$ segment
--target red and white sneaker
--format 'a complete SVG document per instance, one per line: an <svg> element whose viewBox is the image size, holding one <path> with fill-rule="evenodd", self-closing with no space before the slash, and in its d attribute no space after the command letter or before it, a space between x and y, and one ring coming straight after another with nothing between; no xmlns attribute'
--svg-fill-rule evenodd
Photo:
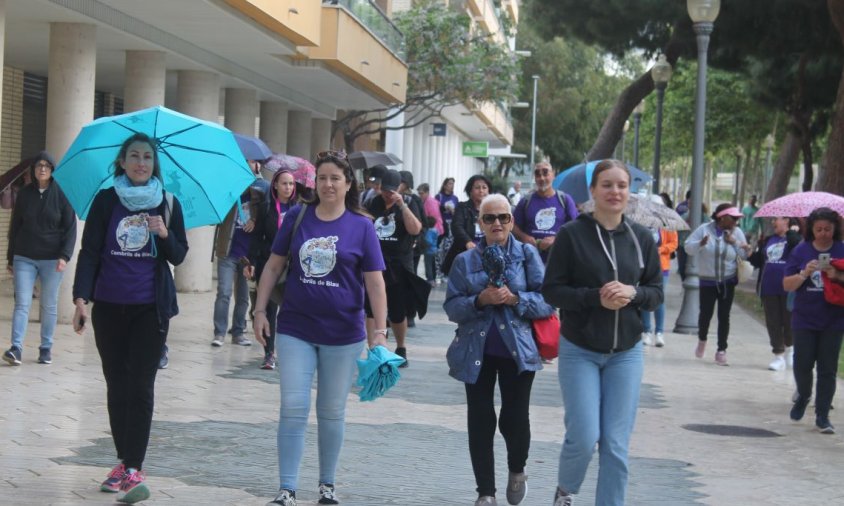
<svg viewBox="0 0 844 506"><path fill-rule="evenodd" d="M101 484L100 490L104 492L115 493L119 492L121 483L126 473L126 469L123 463L120 463L111 470L106 479Z"/></svg>
<svg viewBox="0 0 844 506"><path fill-rule="evenodd" d="M131 504L145 500L150 497L150 492L145 483L145 472L131 468L128 469L120 487L120 494L117 499L118 502Z"/></svg>

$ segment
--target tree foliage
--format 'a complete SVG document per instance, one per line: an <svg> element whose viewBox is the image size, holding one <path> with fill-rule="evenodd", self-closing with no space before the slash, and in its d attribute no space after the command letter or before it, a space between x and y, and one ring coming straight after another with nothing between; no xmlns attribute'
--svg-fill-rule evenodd
<svg viewBox="0 0 844 506"><path fill-rule="evenodd" d="M530 16L522 16L518 34L519 48L531 51L532 55L523 61L520 98L524 101L532 101L533 85L532 75L539 75L536 127L536 144L556 168L565 168L581 162L599 131L613 101L629 80L623 77L608 75L605 68L608 61L604 54L594 48L576 40L557 37L544 42L532 28L534 21ZM530 145L532 110L528 108L513 110L515 138L514 150L521 153L530 153ZM619 62L623 69L625 62Z"/></svg>
<svg viewBox="0 0 844 506"><path fill-rule="evenodd" d="M406 59L408 66L408 88L405 104L393 104L382 109L366 111L347 111L346 115L335 122L335 129L342 131L347 147L351 147L357 137L374 134L389 129L411 128L439 115L445 107L461 104L471 105L486 102L510 101L515 95L518 85L516 79L518 66L514 55L491 35L472 30L470 16L450 9L441 2L424 0L416 3L412 9L399 13L394 21L405 36ZM405 124L397 127L386 127L387 121L405 112Z"/></svg>
<svg viewBox="0 0 844 506"><path fill-rule="evenodd" d="M752 79L752 95L758 105L786 112L785 139L776 171L783 172L777 181L786 181L800 152L804 154L804 164L810 169L815 135L824 130L835 95L836 77L841 75L842 43L830 19L833 6L842 4L841 0L814 1L796 0L733 0L722 3L721 13L715 23L708 54L710 67L742 73ZM586 3L575 0L529 0L527 9L543 12L542 32L548 37L560 34L573 36L619 55L638 48L648 54L663 52L673 65L680 59L696 59L696 42L684 2L604 0L596 0ZM621 134L621 126L636 103L654 90L650 75L644 74L621 93L590 152L595 157L604 156ZM779 183L770 193L781 194L785 187Z"/></svg>

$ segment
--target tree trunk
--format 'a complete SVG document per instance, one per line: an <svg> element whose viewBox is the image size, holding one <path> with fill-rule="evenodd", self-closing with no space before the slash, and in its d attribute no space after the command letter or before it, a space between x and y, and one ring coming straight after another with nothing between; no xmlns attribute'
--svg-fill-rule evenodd
<svg viewBox="0 0 844 506"><path fill-rule="evenodd" d="M803 155L804 175L802 186L802 191L806 192L812 190L814 176L813 167L812 138L808 137L803 140L802 151Z"/></svg>
<svg viewBox="0 0 844 506"><path fill-rule="evenodd" d="M765 194L765 201L770 201L781 196L785 195L789 181L801 150L802 143L802 139L798 132L793 128L788 128L787 133L782 145L772 172L771 179L768 184Z"/></svg>
<svg viewBox="0 0 844 506"><path fill-rule="evenodd" d="M636 105L651 93L654 89L654 84L649 70L623 90L609 115L605 121L595 142L586 155L587 161L603 159L612 157L615 149L622 137L624 124L631 114Z"/></svg>
<svg viewBox="0 0 844 506"><path fill-rule="evenodd" d="M823 167L818 180L817 189L844 196L844 70L839 83L834 109L834 114L832 120L832 126L827 142L827 149L823 159ZM844 0L827 0L827 5L831 19L844 45Z"/></svg>
<svg viewBox="0 0 844 506"><path fill-rule="evenodd" d="M743 208L744 204L746 201L745 197L746 195L748 180L752 180L752 176L755 172L755 169L758 167L761 150L761 143L757 143L755 150L755 156L751 156L754 150L752 147L748 147L748 156L746 159L740 186L740 193L738 201L739 208Z"/></svg>

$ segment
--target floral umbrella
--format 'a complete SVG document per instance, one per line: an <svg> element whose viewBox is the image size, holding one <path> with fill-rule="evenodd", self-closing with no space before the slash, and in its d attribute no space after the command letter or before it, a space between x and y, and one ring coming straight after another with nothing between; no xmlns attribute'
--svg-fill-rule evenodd
<svg viewBox="0 0 844 506"><path fill-rule="evenodd" d="M624 215L629 219L634 222L647 227L657 229L662 229L675 231L688 230L689 226L683 218L673 210L664 205L651 201L648 197L637 194L630 194L627 206L624 211ZM594 209L594 200L590 200L583 204L583 212L592 212Z"/></svg>
<svg viewBox="0 0 844 506"><path fill-rule="evenodd" d="M281 153L277 153L272 155L264 164L264 168L273 173L281 169L285 169L291 172L295 182L299 183L308 188L315 189L316 168L308 160L298 157Z"/></svg>
<svg viewBox="0 0 844 506"><path fill-rule="evenodd" d="M840 215L844 215L844 197L825 192L799 192L783 196L766 203L754 214L754 218L769 217L806 217L814 210L821 207L827 207L833 209Z"/></svg>

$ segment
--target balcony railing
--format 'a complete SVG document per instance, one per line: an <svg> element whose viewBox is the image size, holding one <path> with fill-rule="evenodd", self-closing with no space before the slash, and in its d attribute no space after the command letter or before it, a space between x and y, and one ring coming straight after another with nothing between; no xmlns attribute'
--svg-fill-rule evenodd
<svg viewBox="0 0 844 506"><path fill-rule="evenodd" d="M343 7L354 15L358 20L378 37L395 54L401 59L405 61L404 37L402 33L380 8L371 0L324 0L322 4L338 5Z"/></svg>

